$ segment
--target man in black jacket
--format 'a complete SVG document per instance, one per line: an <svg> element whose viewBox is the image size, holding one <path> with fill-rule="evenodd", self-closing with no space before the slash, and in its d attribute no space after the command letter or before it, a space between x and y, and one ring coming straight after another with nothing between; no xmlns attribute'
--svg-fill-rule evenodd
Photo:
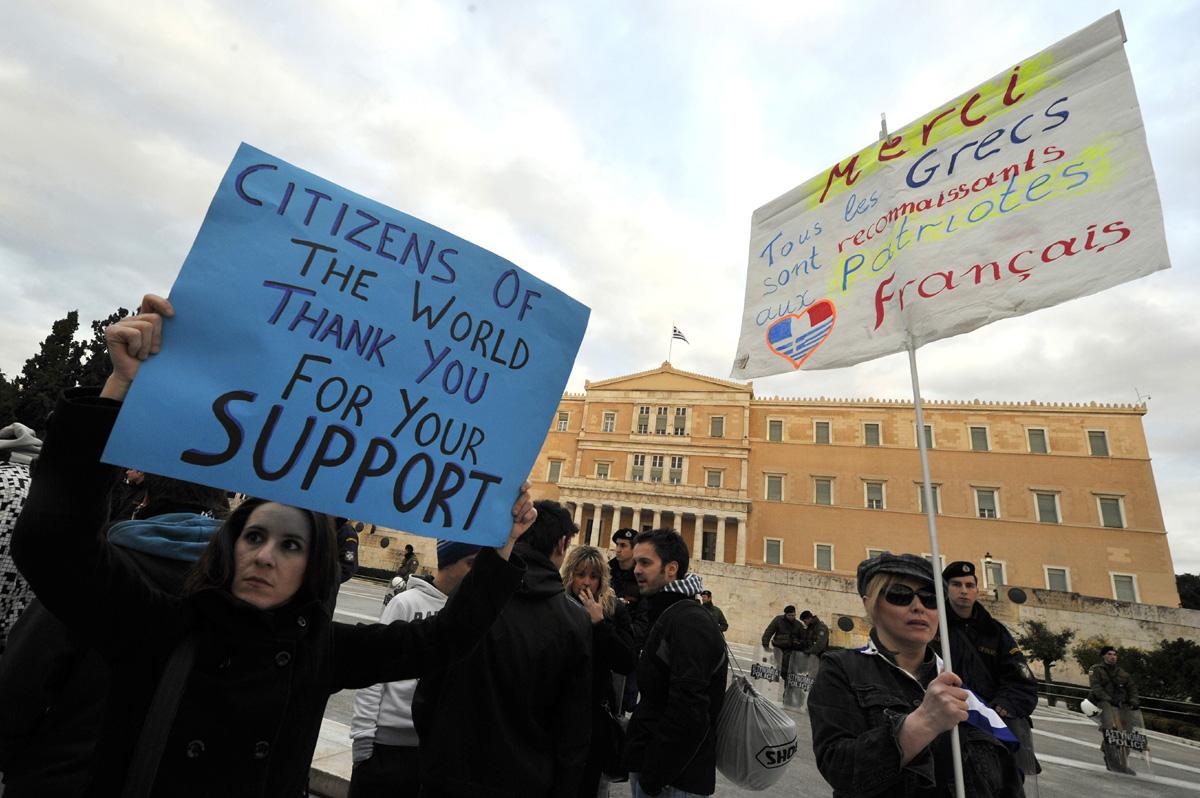
<svg viewBox="0 0 1200 798"><path fill-rule="evenodd" d="M1031 775L1039 770L1033 751L1030 716L1037 705L1037 681L1029 667L1025 656L1005 626L993 618L977 600L978 588L975 564L965 561L956 561L946 566L942 575L948 587L946 596L952 647L963 646L973 650L976 655L961 662L956 657L954 667L964 684L996 711L1019 739L1021 748L1017 756L1019 766L1024 774Z"/></svg>
<svg viewBox="0 0 1200 798"><path fill-rule="evenodd" d="M680 536L674 530L655 530L638 534L634 548L635 572L651 624L636 672L642 697L629 723L626 756L633 798L660 795L667 786L691 795L709 796L715 792L715 729L724 698L727 666L724 639L709 613L694 599L703 588L698 576L688 573L688 549Z"/></svg>
<svg viewBox="0 0 1200 798"><path fill-rule="evenodd" d="M570 538L578 531L568 511L555 501L538 501L537 519L514 547L526 564L524 582L472 654L448 668L442 675L423 677L414 696L413 717L420 744L422 793L425 798L460 796L464 798L575 798L590 746L592 626L585 610L565 593L559 572Z"/></svg>

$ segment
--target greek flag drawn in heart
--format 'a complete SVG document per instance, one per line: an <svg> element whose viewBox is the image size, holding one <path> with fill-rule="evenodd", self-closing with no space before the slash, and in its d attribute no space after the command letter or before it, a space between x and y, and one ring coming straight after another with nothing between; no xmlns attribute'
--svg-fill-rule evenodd
<svg viewBox="0 0 1200 798"><path fill-rule="evenodd" d="M792 363L794 369L798 369L803 363L830 335L836 318L836 310L834 304L827 298L818 301L801 313L783 316L769 327L766 333L767 344L772 351Z"/></svg>

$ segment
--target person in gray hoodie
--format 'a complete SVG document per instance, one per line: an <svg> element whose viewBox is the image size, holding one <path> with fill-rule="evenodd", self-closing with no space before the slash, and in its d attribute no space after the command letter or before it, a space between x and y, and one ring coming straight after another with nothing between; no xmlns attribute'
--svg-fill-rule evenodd
<svg viewBox="0 0 1200 798"><path fill-rule="evenodd" d="M414 795L419 784L419 740L412 717L412 702L419 680L413 679L374 685L356 691L351 730L353 768L349 791L350 798L390 798L403 789ZM481 547L453 541L440 541L437 546L438 572L432 583L420 578L410 579L408 588L386 604L379 623L419 620L434 615L443 608L449 596L469 572Z"/></svg>
<svg viewBox="0 0 1200 798"><path fill-rule="evenodd" d="M65 627L35 598L11 630L8 648L0 664L0 770L4 775L4 798L66 798L77 795L86 778L88 765L98 737L109 692L110 672L104 659ZM229 509L224 491L155 475L146 474L147 501L133 519L120 521L108 527L107 536L115 554L133 565L143 579L165 591L178 594L189 569L201 555ZM115 470L112 485L119 490Z"/></svg>

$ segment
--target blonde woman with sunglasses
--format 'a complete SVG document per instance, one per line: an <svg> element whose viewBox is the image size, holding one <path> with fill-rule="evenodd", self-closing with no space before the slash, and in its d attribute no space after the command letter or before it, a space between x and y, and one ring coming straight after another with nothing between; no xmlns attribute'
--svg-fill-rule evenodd
<svg viewBox="0 0 1200 798"><path fill-rule="evenodd" d="M933 570L927 559L911 554L884 553L859 564L857 581L866 614L873 624L866 647L826 653L808 701L817 767L833 788L835 798L902 795L912 798L953 796L954 787L949 731L959 725L963 752L966 794L976 798L1024 796L1012 751L989 733L968 723L969 696L958 675L944 670L932 644L939 628ZM957 665L972 653L957 646L952 653Z"/></svg>

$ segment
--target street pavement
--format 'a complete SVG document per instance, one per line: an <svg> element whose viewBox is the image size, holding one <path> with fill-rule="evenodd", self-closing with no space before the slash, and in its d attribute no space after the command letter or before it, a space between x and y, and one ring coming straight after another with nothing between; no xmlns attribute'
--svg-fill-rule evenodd
<svg viewBox="0 0 1200 798"><path fill-rule="evenodd" d="M1181 798L1200 794L1200 745L1157 734L1151 736L1149 765L1134 753L1128 761L1138 776L1118 775L1105 771L1099 747L1100 735L1094 723L1079 714L1042 705L1034 716L1035 748L1044 770L1035 783L1025 783L1028 798ZM333 798L344 796L350 763L348 729L353 710L354 691L346 690L332 696L327 707L320 745L314 758L313 793ZM759 793L733 786L718 773L717 796L765 796L769 798L827 798L833 794L817 770L812 753L811 731L806 714L788 709L797 724L799 751L775 786ZM386 591L383 584L355 579L341 586L335 620L352 623L376 621L382 608L382 597ZM735 655L744 664L759 656L758 646L730 643ZM758 681L756 685L766 696L779 699L779 686ZM612 785L611 798L623 798L630 793L626 784Z"/></svg>

